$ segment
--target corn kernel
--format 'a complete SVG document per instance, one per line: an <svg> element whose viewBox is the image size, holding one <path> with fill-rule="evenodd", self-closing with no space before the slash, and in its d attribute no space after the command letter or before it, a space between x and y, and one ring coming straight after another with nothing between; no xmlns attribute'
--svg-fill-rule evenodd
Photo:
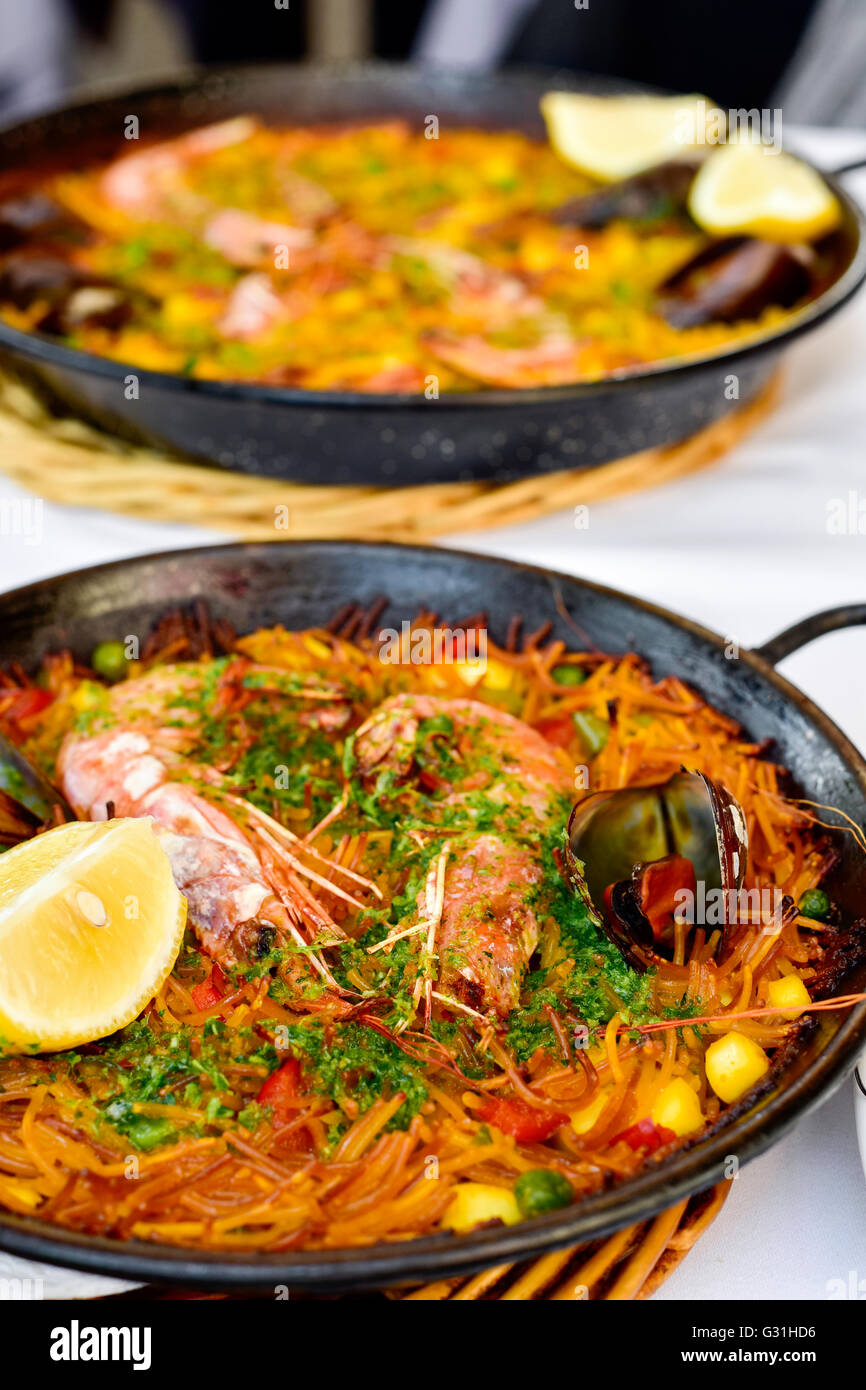
<svg viewBox="0 0 866 1390"><path fill-rule="evenodd" d="M512 681L512 669L503 663L494 658L488 658L482 684L490 690L503 691L510 688Z"/></svg>
<svg viewBox="0 0 866 1390"><path fill-rule="evenodd" d="M651 1117L655 1124L667 1128L680 1137L694 1132L703 1125L704 1119L696 1093L683 1078L675 1078L662 1091L657 1098L651 1112Z"/></svg>
<svg viewBox="0 0 866 1390"><path fill-rule="evenodd" d="M207 323L215 318L220 306L218 302L186 293L180 292L169 295L163 302L163 319L167 328L181 330Z"/></svg>
<svg viewBox="0 0 866 1390"><path fill-rule="evenodd" d="M310 634L305 634L302 640L304 644L313 656L321 660L328 660L331 656L331 650L324 642Z"/></svg>
<svg viewBox="0 0 866 1390"><path fill-rule="evenodd" d="M795 973L770 982L767 987L768 1005L783 1010L803 1010L810 1006L811 1000L808 992L800 977Z"/></svg>
<svg viewBox="0 0 866 1390"><path fill-rule="evenodd" d="M41 1194L32 1190L25 1182L19 1182L12 1178L5 1178L0 1185L0 1198L14 1211L19 1212L23 1210L28 1212L38 1207L42 1201Z"/></svg>
<svg viewBox="0 0 866 1390"><path fill-rule="evenodd" d="M442 1219L443 1226L458 1233L467 1231L482 1223L497 1219L508 1225L515 1224L522 1219L515 1195L508 1189L485 1183L463 1182L457 1188L455 1194Z"/></svg>
<svg viewBox="0 0 866 1390"><path fill-rule="evenodd" d="M723 1102L730 1103L736 1100L752 1087L769 1069L769 1059L763 1050L752 1038L732 1030L718 1039L706 1050L705 1063L707 1079L715 1092Z"/></svg>
<svg viewBox="0 0 866 1390"><path fill-rule="evenodd" d="M484 661L470 661L465 660L453 662L455 672L464 683L471 688L479 684L485 677L487 665Z"/></svg>
<svg viewBox="0 0 866 1390"><path fill-rule="evenodd" d="M593 1128L599 1119L608 1099L607 1095L602 1091L585 1107L572 1113L571 1118L571 1127L576 1134L583 1135Z"/></svg>
<svg viewBox="0 0 866 1390"><path fill-rule="evenodd" d="M546 236L527 236L521 248L521 260L525 268L531 273L542 274L563 264L563 253L560 239Z"/></svg>
<svg viewBox="0 0 866 1390"><path fill-rule="evenodd" d="M357 288L348 288L332 293L329 297L329 306L339 313L346 314L356 314L366 306L363 292Z"/></svg>

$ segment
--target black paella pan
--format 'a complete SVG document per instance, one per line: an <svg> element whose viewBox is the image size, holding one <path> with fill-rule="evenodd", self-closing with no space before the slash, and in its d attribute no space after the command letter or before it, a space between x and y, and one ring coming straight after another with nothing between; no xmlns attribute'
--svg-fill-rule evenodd
<svg viewBox="0 0 866 1390"><path fill-rule="evenodd" d="M0 596L0 664L14 659L33 669L45 653L66 645L85 659L100 640L147 629L167 608L204 598L214 618L226 618L241 632L279 622L291 627L325 623L350 600L366 605L387 594L382 623L393 627L433 604L450 623L486 609L491 637L502 642L512 615L521 613L529 631L550 620L556 636L574 645L574 623L591 643L609 651L636 650L648 659L657 675L676 673L743 725L752 738L771 740L773 756L787 766L800 793L866 824L866 762L828 718L774 670L775 662L827 631L866 622L866 603L829 611L798 624L762 647L727 660L723 639L682 618L616 591L547 570L459 552L345 541L221 546L120 561L41 582ZM718 1125L661 1164L571 1207L514 1227L484 1230L464 1236L439 1235L363 1249L245 1255L192 1251L91 1237L52 1228L33 1219L0 1214L0 1247L19 1255L130 1279L273 1293L274 1284L322 1290L383 1286L458 1274L594 1239L649 1217L720 1179L731 1154L743 1163L763 1151L825 1097L853 1066L866 1036L866 1004L847 1011L820 1012L818 1026L800 1051L772 1072L765 1089L733 1108ZM839 862L826 886L848 920L861 916L866 895L866 860L849 835L838 834ZM865 982L855 974L845 987L862 990Z"/></svg>
<svg viewBox="0 0 866 1390"><path fill-rule="evenodd" d="M445 394L436 401L417 395L375 395L202 380L135 368L141 396L128 401L123 386L129 367L0 323L0 359L24 373L57 401L105 428L146 444L239 471L306 482L393 485L482 479L501 481L569 468L592 468L647 447L673 444L716 420L760 391L792 339L822 322L850 297L866 277L866 225L861 212L832 176L828 181L843 205L843 224L833 238L831 282L772 333L711 355L671 362L605 381L544 388ZM65 109L0 132L0 187L14 187L16 172L69 167L116 153L128 114L135 114L149 139L249 111L271 121L312 122L397 115L422 121L432 112L445 122L515 129L543 138L538 98L552 87L599 91L620 90L622 85L557 73L456 74L385 65L328 68L274 66L219 70ZM729 383L738 378L738 399Z"/></svg>

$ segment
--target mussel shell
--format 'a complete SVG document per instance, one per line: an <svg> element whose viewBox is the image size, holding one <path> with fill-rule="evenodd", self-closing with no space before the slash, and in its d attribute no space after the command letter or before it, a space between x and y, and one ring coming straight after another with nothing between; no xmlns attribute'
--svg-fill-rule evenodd
<svg viewBox="0 0 866 1390"><path fill-rule="evenodd" d="M53 303L86 283L88 278L82 270L54 251L28 247L9 253L0 264L0 298L23 310L39 300Z"/></svg>
<svg viewBox="0 0 866 1390"><path fill-rule="evenodd" d="M620 881L613 886L610 896L610 906L605 919L605 929L627 963L638 972L642 972L658 958L652 931L648 922L640 907L637 885L633 879Z"/></svg>
<svg viewBox="0 0 866 1390"><path fill-rule="evenodd" d="M604 894L607 887L631 877L634 865L662 859L670 852L663 806L658 787L599 791L576 804L569 820L565 857L570 869L576 861L583 866L582 874L588 895L598 914L604 916Z"/></svg>
<svg viewBox="0 0 866 1390"><path fill-rule="evenodd" d="M756 238L731 238L711 243L659 287L657 309L673 327L688 328L715 321L730 322L757 317L770 305L790 308L813 290L815 258L809 246L783 245Z"/></svg>
<svg viewBox="0 0 866 1390"><path fill-rule="evenodd" d="M31 191L8 197L0 203L0 250L4 251L38 239L44 242L58 236L67 237L85 232L84 224L66 208L51 198L37 191Z"/></svg>
<svg viewBox="0 0 866 1390"><path fill-rule="evenodd" d="M736 890L742 886L747 865L748 837L745 816L739 804L723 785L697 773L679 772L661 788L670 827L670 852L678 853L692 862L696 879L705 883L707 889Z"/></svg>
<svg viewBox="0 0 866 1390"><path fill-rule="evenodd" d="M742 885L747 865L748 839L745 815L735 798L721 785L700 774L682 770L660 785L599 791L575 805L569 821L564 861L571 884L592 906L596 922L604 928L629 963L643 969L653 957L653 933L641 911L634 890L636 869L675 854L691 861L697 882L702 882L707 893L737 891Z"/></svg>
<svg viewBox="0 0 866 1390"><path fill-rule="evenodd" d="M695 175L695 164L671 161L573 199L555 210L551 217L557 223L594 230L604 228L616 219L637 223L656 223L686 216L688 194Z"/></svg>
<svg viewBox="0 0 866 1390"><path fill-rule="evenodd" d="M0 846L8 848L32 837L42 823L42 818L33 813L30 808L13 796L0 786Z"/></svg>
<svg viewBox="0 0 866 1390"><path fill-rule="evenodd" d="M74 813L63 795L4 733L0 730L0 787L7 812L17 814L23 822L32 821L41 825L58 807L67 820L75 819Z"/></svg>

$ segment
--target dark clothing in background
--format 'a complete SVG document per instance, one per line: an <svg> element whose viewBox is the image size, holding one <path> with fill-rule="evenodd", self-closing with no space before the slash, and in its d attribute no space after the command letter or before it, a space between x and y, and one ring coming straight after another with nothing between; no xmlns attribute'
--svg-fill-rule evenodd
<svg viewBox="0 0 866 1390"><path fill-rule="evenodd" d="M390 60L400 60L408 57L417 34L426 5L426 0L376 0L373 7L372 37L375 56Z"/></svg>
<svg viewBox="0 0 866 1390"><path fill-rule="evenodd" d="M504 62L615 76L672 91L700 91L726 109L772 106L774 93L820 0L590 0L586 9L575 9L574 0L537 0L508 42ZM164 0L181 15L195 60L206 64L302 59L306 54L308 7L317 0L289 0L287 9L277 9L273 0ZM390 60L409 57L426 8L436 0L371 0L373 53ZM112 0L67 0L93 34L105 29L115 5Z"/></svg>
<svg viewBox="0 0 866 1390"><path fill-rule="evenodd" d="M237 63L299 60L305 56L307 43L306 10L304 0L290 0L288 9L277 9L272 0L231 0L227 3L216 0L171 0L184 23L194 59L203 64Z"/></svg>
<svg viewBox="0 0 866 1390"><path fill-rule="evenodd" d="M677 92L699 91L726 109L769 107L773 91L793 54L816 0L590 0L586 10L576 10L571 0L539 0L512 41L506 61L617 76Z"/></svg>
<svg viewBox="0 0 866 1390"><path fill-rule="evenodd" d="M796 47L816 0L589 0L588 9L576 10L572 0L538 0L509 44L506 62L613 75L678 92L700 91L724 107L766 107ZM290 0L289 10L276 10L272 0L244 0L222 4L209 0L174 0L186 23L196 60L203 62L261 61L303 57L306 39L306 8L304 0ZM393 59L406 58L410 53L427 0L374 0L372 11L373 44L377 56Z"/></svg>

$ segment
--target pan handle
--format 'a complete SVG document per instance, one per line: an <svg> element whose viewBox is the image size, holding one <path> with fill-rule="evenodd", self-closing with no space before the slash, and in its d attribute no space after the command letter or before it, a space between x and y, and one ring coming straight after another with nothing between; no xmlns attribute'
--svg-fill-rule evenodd
<svg viewBox="0 0 866 1390"><path fill-rule="evenodd" d="M853 161L833 168L832 170L828 171L833 177L838 178L845 175L866 169L866 155Z"/></svg>
<svg viewBox="0 0 866 1390"><path fill-rule="evenodd" d="M754 653L773 666L781 660L822 635L837 630L859 625L866 625L866 603L855 603L825 610L800 621L780 633L769 641L754 649Z"/></svg>

